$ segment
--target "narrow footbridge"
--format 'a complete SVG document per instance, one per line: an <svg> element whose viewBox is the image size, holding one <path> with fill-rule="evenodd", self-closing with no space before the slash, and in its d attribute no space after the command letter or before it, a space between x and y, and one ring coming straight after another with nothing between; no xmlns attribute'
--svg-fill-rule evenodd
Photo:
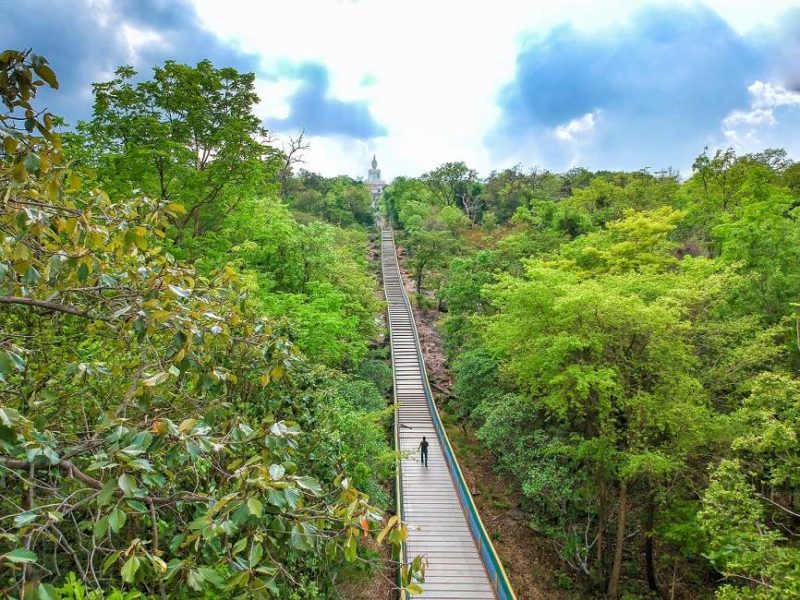
<svg viewBox="0 0 800 600"><path fill-rule="evenodd" d="M396 443L402 454L397 474L397 512L409 528L408 538L403 548L403 562L417 555L425 555L428 564L421 599L485 599L516 600L508 578L484 528L441 422L432 397L411 306L404 288L397 258L392 230L382 230L381 235L382 264L385 294L388 303L389 325L394 376L395 426ZM420 464L419 445L424 435L429 443L429 466Z"/></svg>

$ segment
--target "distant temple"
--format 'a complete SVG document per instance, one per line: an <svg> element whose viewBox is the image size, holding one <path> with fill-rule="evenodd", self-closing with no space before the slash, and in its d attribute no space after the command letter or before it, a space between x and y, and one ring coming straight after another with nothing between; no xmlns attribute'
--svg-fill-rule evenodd
<svg viewBox="0 0 800 600"><path fill-rule="evenodd" d="M381 172L378 168L378 163L374 154L371 164L371 168L368 172L368 179L367 184L371 191L374 200L376 200L382 191L387 185L381 178Z"/></svg>

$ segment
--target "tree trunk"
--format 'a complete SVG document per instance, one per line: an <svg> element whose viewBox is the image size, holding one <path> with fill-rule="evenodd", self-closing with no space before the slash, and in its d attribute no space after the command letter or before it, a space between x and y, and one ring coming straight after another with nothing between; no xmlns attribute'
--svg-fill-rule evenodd
<svg viewBox="0 0 800 600"><path fill-rule="evenodd" d="M645 543L644 547L646 576L650 590L661 595L658 586L654 561L653 526L654 528L656 506L652 494L648 499L646 512L645 533Z"/></svg>
<svg viewBox="0 0 800 600"><path fill-rule="evenodd" d="M608 594L610 598L614 599L618 597L619 589L619 582L621 567L625 534L627 502L627 484L622 480L620 488L620 507L617 526L615 551L613 564L610 578Z"/></svg>
<svg viewBox="0 0 800 600"><path fill-rule="evenodd" d="M605 581L605 544L607 521L607 504L604 484L598 477L596 483L598 490L598 535L596 547L596 571L598 581Z"/></svg>
<svg viewBox="0 0 800 600"><path fill-rule="evenodd" d="M418 307L422 308L422 294L421 294L423 275L423 271L424 267L421 265L417 272L416 281L416 288Z"/></svg>

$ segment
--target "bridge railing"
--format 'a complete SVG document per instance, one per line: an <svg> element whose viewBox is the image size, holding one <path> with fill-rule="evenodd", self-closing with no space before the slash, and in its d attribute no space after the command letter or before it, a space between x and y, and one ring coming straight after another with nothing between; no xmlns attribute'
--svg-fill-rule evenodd
<svg viewBox="0 0 800 600"><path fill-rule="evenodd" d="M394 349L391 340L393 335L387 306L387 326L389 331L391 359L392 359L393 405L395 407L393 424L395 449L401 453L399 414L397 396L397 385L396 370L394 366ZM395 482L395 495L396 513L401 521L405 521L404 515L403 486L401 460L396 461ZM381 268L385 287L386 275L383 260L383 239L380 221L376 218L376 222L380 234L381 252ZM399 562L400 566L408 564L406 543L402 541ZM396 576L398 588L402 588L400 569L398 568ZM401 591L399 600L407 600L408 595ZM392 244L394 239L392 234Z"/></svg>
<svg viewBox="0 0 800 600"><path fill-rule="evenodd" d="M421 369L424 389L436 432L443 450L448 469L453 479L460 502L465 513L470 531L478 547L481 558L499 600L517 600L506 572L481 519L440 417L432 396L421 346L411 304L400 276L402 295L409 314L417 353ZM396 442L399 449L399 437L396 410L395 419ZM396 251L393 258L399 274L400 274ZM402 510L402 495L398 502L398 510ZM394 246L394 234L392 230L391 237ZM405 544L402 558L405 562ZM402 486L401 471L399 477Z"/></svg>

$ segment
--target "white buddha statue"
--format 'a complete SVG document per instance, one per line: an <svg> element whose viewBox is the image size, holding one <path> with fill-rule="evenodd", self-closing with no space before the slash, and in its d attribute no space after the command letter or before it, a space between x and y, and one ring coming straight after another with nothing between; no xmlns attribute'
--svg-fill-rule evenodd
<svg viewBox="0 0 800 600"><path fill-rule="evenodd" d="M381 182L381 171L377 168L378 164L374 154L371 164L371 168L368 173L368 181L371 182L377 182L375 183Z"/></svg>

